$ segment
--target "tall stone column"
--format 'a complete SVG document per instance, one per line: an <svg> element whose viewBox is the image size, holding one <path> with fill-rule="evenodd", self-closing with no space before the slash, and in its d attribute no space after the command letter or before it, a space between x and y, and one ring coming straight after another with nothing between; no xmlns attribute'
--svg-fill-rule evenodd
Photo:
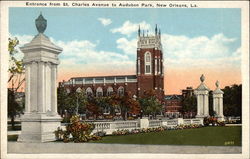
<svg viewBox="0 0 250 159"><path fill-rule="evenodd" d="M210 89L206 86L204 82L205 78L205 77L202 73L202 76L200 78L201 84L197 87L199 88L195 89L195 92L194 92L197 98L197 113L196 118L201 118L208 117L209 115L209 105L208 98Z"/></svg>
<svg viewBox="0 0 250 159"><path fill-rule="evenodd" d="M219 81L216 81L215 86L216 84L216 88L213 92L213 106L215 114L215 115L218 119L220 121L224 121L223 106L223 96L224 92L219 88Z"/></svg>
<svg viewBox="0 0 250 159"><path fill-rule="evenodd" d="M25 112L21 119L21 133L18 138L18 141L23 142L38 142L55 141L55 136L54 132L61 124L61 118L57 112L57 71L57 66L59 63L58 54L62 52L62 49L51 42L47 36L43 33L45 30L47 25L47 21L41 14L36 20L36 26L39 33L34 37L30 43L26 44L20 48L24 55L23 61L25 66L25 79L26 83L25 94Z"/></svg>

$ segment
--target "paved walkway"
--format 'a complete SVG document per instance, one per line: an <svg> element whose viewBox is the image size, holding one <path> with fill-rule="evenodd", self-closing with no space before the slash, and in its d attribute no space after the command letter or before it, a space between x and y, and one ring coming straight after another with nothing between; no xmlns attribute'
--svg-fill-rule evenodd
<svg viewBox="0 0 250 159"><path fill-rule="evenodd" d="M167 153L172 154L170 153L195 154L238 154L242 152L242 148L239 146L183 146L161 145L146 145L124 144L108 144L86 143L61 143L57 142L39 143L28 143L12 142L8 142L7 149L8 153L28 153L26 154L35 153Z"/></svg>

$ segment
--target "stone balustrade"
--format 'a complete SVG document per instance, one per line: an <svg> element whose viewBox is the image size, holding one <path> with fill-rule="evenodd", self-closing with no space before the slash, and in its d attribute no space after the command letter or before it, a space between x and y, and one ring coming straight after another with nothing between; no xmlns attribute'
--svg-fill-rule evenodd
<svg viewBox="0 0 250 159"><path fill-rule="evenodd" d="M172 127L180 125L200 124L204 125L203 124L203 119L184 119L180 118L176 119L158 120L149 120L144 118L144 119L129 121L113 121L95 122L91 122L95 124L95 128L91 134L102 131L107 133L105 134L109 135L113 133L112 132L119 130L125 129L130 130L134 129L151 128L155 128L163 126ZM62 129L65 130L65 123L64 126L61 126ZM145 125L145 121L149 123Z"/></svg>
<svg viewBox="0 0 250 159"><path fill-rule="evenodd" d="M162 125L162 121L160 120L149 120L149 127L155 128L156 127L161 127Z"/></svg>

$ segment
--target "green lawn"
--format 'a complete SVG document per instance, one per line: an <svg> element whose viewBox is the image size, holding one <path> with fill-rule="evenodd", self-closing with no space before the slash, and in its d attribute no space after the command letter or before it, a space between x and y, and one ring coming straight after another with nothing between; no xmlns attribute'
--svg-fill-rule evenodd
<svg viewBox="0 0 250 159"><path fill-rule="evenodd" d="M145 144L168 145L193 145L216 146L241 146L241 129L240 125L235 127L206 127L193 129L177 130L168 130L161 132L156 132L136 134L131 135L119 136L107 136L102 138L102 140L96 141L90 141L93 143L109 143L132 144Z"/></svg>

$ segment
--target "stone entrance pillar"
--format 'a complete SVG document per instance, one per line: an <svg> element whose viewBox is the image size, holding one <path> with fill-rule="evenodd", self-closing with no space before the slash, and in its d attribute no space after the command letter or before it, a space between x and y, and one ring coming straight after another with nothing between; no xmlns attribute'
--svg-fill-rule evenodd
<svg viewBox="0 0 250 159"><path fill-rule="evenodd" d="M55 136L54 132L60 125L61 118L57 112L57 66L59 63L58 54L62 52L62 49L52 43L47 36L42 33L46 30L47 22L41 14L36 20L36 26L39 33L34 37L30 43L26 44L20 48L24 55L23 61L25 66L25 78L26 82L25 87L25 112L21 119L21 126L22 128L21 133L18 138L18 141L25 142L38 142L55 141Z"/></svg>
<svg viewBox="0 0 250 159"><path fill-rule="evenodd" d="M223 108L223 96L224 92L219 88L219 81L216 81L215 86L216 84L216 88L213 92L213 109L215 113L215 115L218 119L220 121L224 121Z"/></svg>
<svg viewBox="0 0 250 159"><path fill-rule="evenodd" d="M208 87L206 86L204 82L205 78L206 77L202 74L201 78L200 76L201 83L195 91L196 92L194 92L197 98L197 113L196 118L200 118L209 117L209 105L208 101L209 91L210 91Z"/></svg>

